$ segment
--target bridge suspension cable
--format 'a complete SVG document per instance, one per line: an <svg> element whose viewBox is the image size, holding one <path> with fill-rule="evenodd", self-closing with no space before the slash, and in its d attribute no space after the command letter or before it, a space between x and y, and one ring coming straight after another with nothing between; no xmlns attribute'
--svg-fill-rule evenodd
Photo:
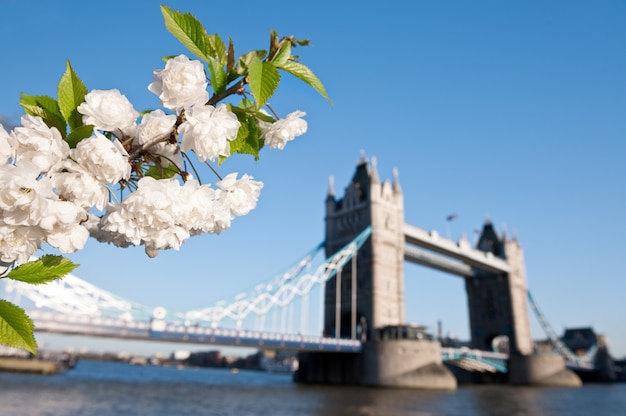
<svg viewBox="0 0 626 416"><path fill-rule="evenodd" d="M50 310L61 314L95 318L100 317L108 317L130 321L137 320L149 320L153 313L153 309L124 299L97 287L69 273L62 279L55 280L44 285L32 285L9 279L5 279L5 290L7 297L12 297L14 302L19 304L21 299L24 298L33 303L35 308L42 310Z"/></svg>
<svg viewBox="0 0 626 416"><path fill-rule="evenodd" d="M188 311L180 315L186 320L192 322L203 321L209 322L215 326L227 317L239 323L251 313L263 316L274 306L286 307L297 297L303 297L309 293L314 286L324 283L335 275L357 253L359 249L371 234L371 226L369 226L350 242L332 256L327 259L310 274L309 270L311 265L312 256L307 255L292 268L290 272L278 276L268 283L258 285L249 293L240 293L231 301L221 301L209 307ZM317 247L324 247L324 242Z"/></svg>
<svg viewBox="0 0 626 416"><path fill-rule="evenodd" d="M255 313L258 321L265 322L267 312L274 307L282 307L283 325L293 327L295 321L293 300L297 297L303 297L303 307L310 306L307 296L314 286L322 284L332 277L345 266L369 237L371 233L371 227L367 227L353 240L313 270L312 265L313 257L324 247L325 243L319 245L291 267L288 271L254 287L251 291L238 294L231 301L223 300L216 303L211 307L174 314L176 318L184 322L184 326L202 321L211 323L214 327L226 318L230 318L239 325L246 316ZM126 328L126 324L142 322L163 321L163 316L159 316L156 309L129 301L99 288L69 273L63 278L44 285L32 285L8 279L1 279L0 286L3 290L2 297L10 300L37 315L37 319L64 322L68 319L73 322L77 320L94 323L107 319ZM308 311L304 311L301 317L302 321L306 320Z"/></svg>
<svg viewBox="0 0 626 416"><path fill-rule="evenodd" d="M568 361L576 364L582 367L588 367L593 364L593 360L597 351L597 343L583 355L579 356L575 354L561 341L547 320L545 316L540 310L537 304L529 291L528 290L527 295L532 308L539 322L555 350L563 356Z"/></svg>

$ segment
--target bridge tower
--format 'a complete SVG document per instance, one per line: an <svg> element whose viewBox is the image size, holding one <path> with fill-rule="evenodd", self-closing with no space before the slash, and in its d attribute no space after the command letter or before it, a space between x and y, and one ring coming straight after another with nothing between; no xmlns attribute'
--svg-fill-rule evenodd
<svg viewBox="0 0 626 416"><path fill-rule="evenodd" d="M338 327L342 337L350 337L357 323L359 337L363 339L371 338L375 328L386 326L404 324L405 318L404 278L403 266L404 260L403 251L397 248L404 246L404 216L403 195L396 171L392 183L388 181L381 183L376 166L376 161L373 157L371 165L362 157L342 199L336 199L332 177L326 201L326 244L325 249L327 257L332 255L358 235L367 226L372 225L372 236L364 245L357 255L356 293L352 293L352 264L349 263L345 269L326 284L324 335L333 337ZM356 301L356 317L353 310L353 301ZM338 287L337 279L341 280Z"/></svg>
<svg viewBox="0 0 626 416"><path fill-rule="evenodd" d="M581 381L574 373L566 368L563 357L559 355L534 355L533 341L530 330L528 307L528 292L523 251L517 239L508 239L505 234L500 238L490 221L486 221L477 245L477 249L507 261L509 272L504 274L498 274L475 268L473 277L466 278L466 289L468 300L472 348L491 351L494 338L504 335L509 338L509 370L508 381L513 384L526 384L552 386L566 386L571 387L580 386Z"/></svg>
<svg viewBox="0 0 626 416"><path fill-rule="evenodd" d="M380 181L376 167L376 160L372 158L371 165L363 156L358 163L355 173L342 198L336 199L332 178L326 200L326 254L332 255L352 240L368 226L372 227L371 237L363 244L356 258L356 270L353 274L354 263L347 263L341 271L326 283L324 336L357 337L363 341L362 353L352 355L327 352L305 353L299 355L299 369L294 378L299 382L334 384L357 384L394 387L406 387L449 390L457 388L456 379L442 363L440 343L431 340L405 335L404 260L404 200L396 170L392 181Z"/></svg>
<svg viewBox="0 0 626 416"><path fill-rule="evenodd" d="M532 354L533 350L533 343L530 330L529 317L527 302L527 283L524 264L523 251L517 239L510 239L498 235L491 222L487 221L484 225L477 245L478 249L504 260L509 264L510 270L508 274L495 274L477 268L473 277L466 279L466 288L468 299L472 348L491 351L494 338L503 335L509 337L509 348L511 354L523 355Z"/></svg>

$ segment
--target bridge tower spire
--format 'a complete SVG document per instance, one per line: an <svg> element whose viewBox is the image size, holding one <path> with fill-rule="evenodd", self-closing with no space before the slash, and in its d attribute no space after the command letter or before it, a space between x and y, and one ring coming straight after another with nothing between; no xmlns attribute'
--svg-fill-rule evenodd
<svg viewBox="0 0 626 416"><path fill-rule="evenodd" d="M376 158L372 158L371 163L362 155L350 184L346 187L344 197L336 200L334 193L328 193L326 205L326 254L331 255L350 241L366 227L372 225L372 236L359 253L357 261L357 318L361 331L371 332L374 328L390 325L398 325L405 322L404 274L403 269L403 251L396 248L404 245L403 223L404 219L403 196L396 173L393 184L388 181L381 182L377 171ZM352 289L350 280L351 264L342 271L340 311L342 336L347 337L350 333ZM324 333L328 336L333 336L336 327L337 287L336 276L326 284L325 318Z"/></svg>

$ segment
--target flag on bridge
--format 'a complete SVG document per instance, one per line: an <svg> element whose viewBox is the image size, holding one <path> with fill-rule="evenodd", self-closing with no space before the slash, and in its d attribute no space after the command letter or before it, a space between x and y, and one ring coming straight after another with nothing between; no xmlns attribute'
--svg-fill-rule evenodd
<svg viewBox="0 0 626 416"><path fill-rule="evenodd" d="M450 214L452 215L448 215L446 219L448 220L446 221L451 221L457 218L458 217L457 214Z"/></svg>

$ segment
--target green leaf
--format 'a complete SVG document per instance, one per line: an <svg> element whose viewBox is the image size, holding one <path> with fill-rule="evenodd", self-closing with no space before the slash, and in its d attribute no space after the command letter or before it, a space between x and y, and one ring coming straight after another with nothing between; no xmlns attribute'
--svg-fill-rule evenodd
<svg viewBox="0 0 626 416"><path fill-rule="evenodd" d="M260 112L256 112L255 115L256 118L269 123L273 123L277 120L273 117L269 115L263 113L259 111Z"/></svg>
<svg viewBox="0 0 626 416"><path fill-rule="evenodd" d="M226 72L224 70L223 66L219 64L216 60L210 58L208 67L211 77L211 84L213 88L215 96L224 92L226 88L227 82Z"/></svg>
<svg viewBox="0 0 626 416"><path fill-rule="evenodd" d="M270 30L270 44L269 57L273 57L277 52L280 46L280 41L278 40L278 36L276 31L274 30Z"/></svg>
<svg viewBox="0 0 626 416"><path fill-rule="evenodd" d="M274 65L268 62L264 62L257 58L253 58L248 68L249 72L249 82L251 91L257 103L257 108L260 108L274 93L280 82L280 74Z"/></svg>
<svg viewBox="0 0 626 416"><path fill-rule="evenodd" d="M242 98L239 105L238 104L238 108L240 108L246 110L256 111L256 106L254 101L246 97L245 97L243 98ZM233 109L236 109L237 107L233 107Z"/></svg>
<svg viewBox="0 0 626 416"><path fill-rule="evenodd" d="M229 73L234 70L235 66L235 54L234 45L231 38L229 36L229 45L227 55L226 72Z"/></svg>
<svg viewBox="0 0 626 416"><path fill-rule="evenodd" d="M246 125L247 121L247 113L243 110L233 106L229 106L231 111L236 115L241 125L238 130L237 137L233 140L229 140L230 152L230 156L226 156L218 155L218 166L221 166L223 162L236 153L237 148L240 146L240 142L244 140L248 134L248 130Z"/></svg>
<svg viewBox="0 0 626 416"><path fill-rule="evenodd" d="M44 284L62 277L74 270L78 265L73 263L68 259L64 257L56 255L46 255L38 259L25 263L10 271L6 277L15 280L31 284Z"/></svg>
<svg viewBox="0 0 626 416"><path fill-rule="evenodd" d="M173 164L171 164L166 167L160 165L154 165L147 169L147 170L143 175L152 177L156 179L165 179L173 177L181 171Z"/></svg>
<svg viewBox="0 0 626 416"><path fill-rule="evenodd" d="M256 110L255 102L244 97L240 102L238 106L230 106L230 111L236 114L240 123L244 124L249 122L249 117L253 117L253 119L261 120L270 123L276 122L275 118L263 112Z"/></svg>
<svg viewBox="0 0 626 416"><path fill-rule="evenodd" d="M208 43L210 47L210 56L217 60L221 66L227 65L227 56L226 47L224 43L220 37L216 33L211 35L207 35Z"/></svg>
<svg viewBox="0 0 626 416"><path fill-rule="evenodd" d="M272 62L275 66L279 67L287 62L291 56L291 42L290 42L285 41L282 45L278 51L276 55L272 60Z"/></svg>
<svg viewBox="0 0 626 416"><path fill-rule="evenodd" d="M288 61L278 67L288 72L307 83L317 91L332 104L332 101L329 97L326 91L324 86L318 78L314 74L309 68L299 62L295 61Z"/></svg>
<svg viewBox="0 0 626 416"><path fill-rule="evenodd" d="M54 98L47 96L30 96L22 93L20 96L20 104L24 109L27 114L41 117L47 126L51 128L54 127L61 133L62 137L65 137L67 128L65 119L61 113L58 103Z"/></svg>
<svg viewBox="0 0 626 416"><path fill-rule="evenodd" d="M82 119L82 115L77 111L77 107L84 101L84 98L87 93L87 89L84 84L75 73L69 61L66 62L66 70L61 79L58 85L58 102L60 110L62 114L72 130L83 125Z"/></svg>
<svg viewBox="0 0 626 416"><path fill-rule="evenodd" d="M23 349L35 354L37 353L37 345L33 333L34 326L32 321L21 308L7 301L0 299L0 344L15 348Z"/></svg>
<svg viewBox="0 0 626 416"><path fill-rule="evenodd" d="M212 54L210 42L204 27L192 14L175 11L164 5L161 5L161 10L165 21L165 25L168 31L173 35L191 52L199 58L207 63Z"/></svg>
<svg viewBox="0 0 626 416"><path fill-rule="evenodd" d="M82 139L90 137L93 133L94 125L85 125L76 128L72 130L65 140L69 144L70 148L75 148Z"/></svg>
<svg viewBox="0 0 626 416"><path fill-rule="evenodd" d="M241 124L236 140L230 141L230 147L231 155L237 153L242 154L246 154L254 156L255 160L259 160L259 153L264 144L263 140L260 138L261 132L255 121L254 117L251 116L242 112L235 112Z"/></svg>
<svg viewBox="0 0 626 416"><path fill-rule="evenodd" d="M297 46L309 46L310 44L310 40L306 39L302 40L299 40L295 39L294 42L295 42Z"/></svg>
<svg viewBox="0 0 626 416"><path fill-rule="evenodd" d="M57 116L61 119L63 119L58 103L54 98L47 96L32 96L22 93L20 96L20 105L33 106L40 107L48 112Z"/></svg>
<svg viewBox="0 0 626 416"><path fill-rule="evenodd" d="M267 52L264 50L253 50L244 55L239 57L238 62L237 74L240 75L244 74L248 69L250 62L256 58L260 60L266 56Z"/></svg>

